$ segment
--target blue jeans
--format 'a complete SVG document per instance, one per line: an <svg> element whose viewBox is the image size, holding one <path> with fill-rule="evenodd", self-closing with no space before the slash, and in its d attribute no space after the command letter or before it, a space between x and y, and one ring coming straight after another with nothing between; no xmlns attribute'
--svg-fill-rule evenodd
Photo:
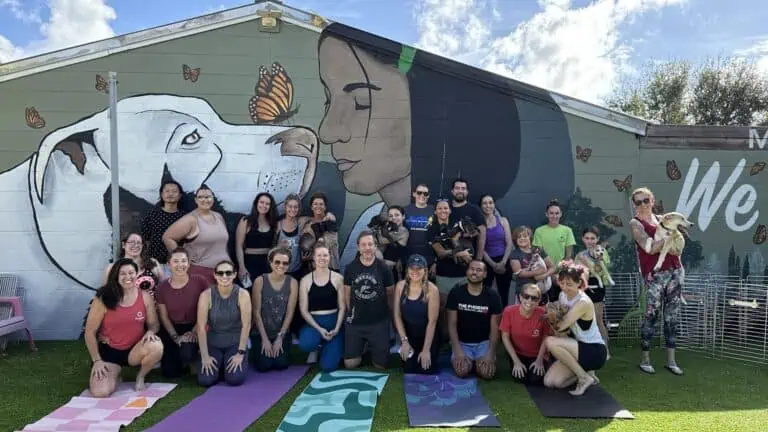
<svg viewBox="0 0 768 432"><path fill-rule="evenodd" d="M489 341L488 340L478 343L466 343L460 342L460 345L465 354L468 359L474 362L480 359L487 354L489 347ZM452 353L451 358L453 361L454 353Z"/></svg>
<svg viewBox="0 0 768 432"><path fill-rule="evenodd" d="M226 371L227 365L231 357L237 354L238 346L234 345L230 348L222 349L209 346L208 351L209 355L215 359L215 371L211 374L204 374L202 371L202 362L198 363L198 383L203 386L209 387L217 383L223 374L224 383L233 386L240 386L245 380L247 375L248 365L248 354L247 350L242 362L241 367L237 371L233 372Z"/></svg>
<svg viewBox="0 0 768 432"><path fill-rule="evenodd" d="M319 358L319 365L322 371L329 372L337 369L343 356L344 331L342 327L339 333L329 341L324 340L318 331L314 328L308 325L304 325L301 329L299 335L299 346L302 351L307 352L311 352L320 349ZM335 313L324 315L313 315L314 319L320 327L329 331L335 328L338 314Z"/></svg>

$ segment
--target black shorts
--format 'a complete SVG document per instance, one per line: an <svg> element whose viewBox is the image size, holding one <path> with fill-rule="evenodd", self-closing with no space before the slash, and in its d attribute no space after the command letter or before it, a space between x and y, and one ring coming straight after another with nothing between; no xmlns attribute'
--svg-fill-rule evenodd
<svg viewBox="0 0 768 432"><path fill-rule="evenodd" d="M594 277L590 277L588 283L587 290L586 288L585 293L590 299L594 303L600 303L604 301L605 296L606 292L605 288L599 288L599 281Z"/></svg>
<svg viewBox="0 0 768 432"><path fill-rule="evenodd" d="M131 349L123 350L116 349L107 344L99 342L98 347L99 354L102 361L109 363L113 363L122 366L129 366L128 359Z"/></svg>
<svg viewBox="0 0 768 432"><path fill-rule="evenodd" d="M586 371L592 371L601 369L605 365L607 358L607 350L605 345L601 343L588 343L578 342L578 364Z"/></svg>
<svg viewBox="0 0 768 432"><path fill-rule="evenodd" d="M386 367L389 358L390 338L390 321L387 319L373 324L347 324L344 333L344 358L349 359L362 357L365 342L367 342L371 353L372 361L377 365Z"/></svg>

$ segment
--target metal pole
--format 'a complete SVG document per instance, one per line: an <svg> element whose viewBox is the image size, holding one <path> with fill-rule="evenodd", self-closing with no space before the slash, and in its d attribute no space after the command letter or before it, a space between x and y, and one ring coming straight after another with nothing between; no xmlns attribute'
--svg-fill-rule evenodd
<svg viewBox="0 0 768 432"><path fill-rule="evenodd" d="M118 122L117 99L117 76L116 72L109 72L108 82L109 88L110 148L111 189L112 238L113 244L113 256L116 260L120 251L120 222L119 171L118 144Z"/></svg>

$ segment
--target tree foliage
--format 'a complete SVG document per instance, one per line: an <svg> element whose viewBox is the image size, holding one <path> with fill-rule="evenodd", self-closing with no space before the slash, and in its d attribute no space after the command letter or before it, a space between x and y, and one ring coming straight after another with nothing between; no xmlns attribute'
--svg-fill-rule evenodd
<svg viewBox="0 0 768 432"><path fill-rule="evenodd" d="M729 125L768 125L768 75L762 72L754 61L735 57L709 59L696 67L687 61L675 60L661 63L653 62L646 64L639 75L625 80L605 102L609 107L632 115L666 124Z"/></svg>

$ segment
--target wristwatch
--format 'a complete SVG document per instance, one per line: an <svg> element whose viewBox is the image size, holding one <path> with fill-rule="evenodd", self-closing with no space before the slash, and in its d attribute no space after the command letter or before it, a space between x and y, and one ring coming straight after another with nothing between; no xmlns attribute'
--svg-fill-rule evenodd
<svg viewBox="0 0 768 432"><path fill-rule="evenodd" d="M244 355L246 354L246 351L242 349L238 349L237 352L237 354Z"/></svg>

